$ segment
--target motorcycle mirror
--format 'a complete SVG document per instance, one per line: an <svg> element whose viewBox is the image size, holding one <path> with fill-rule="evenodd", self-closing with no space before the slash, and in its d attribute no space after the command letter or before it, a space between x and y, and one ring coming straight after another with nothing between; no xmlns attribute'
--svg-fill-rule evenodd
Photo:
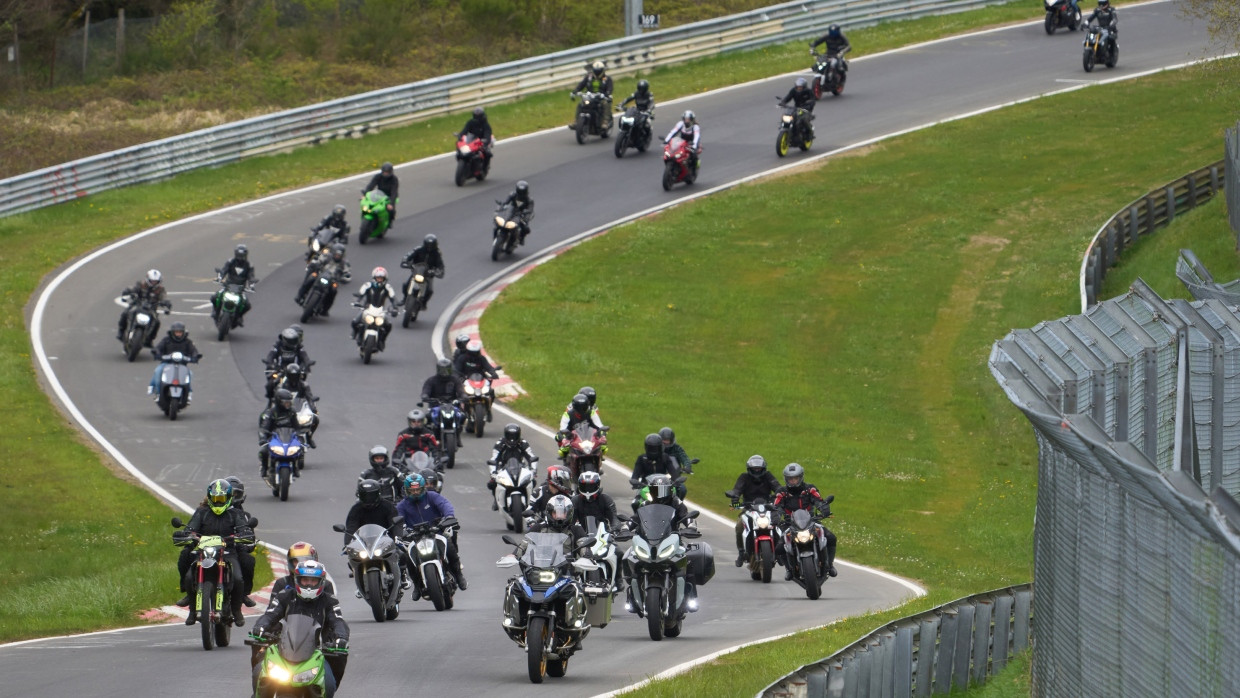
<svg viewBox="0 0 1240 698"><path fill-rule="evenodd" d="M623 531L618 533L614 536L614 540L621 542L626 542L632 539L633 535L632 533Z"/></svg>
<svg viewBox="0 0 1240 698"><path fill-rule="evenodd" d="M694 458L690 460L690 465L695 465L699 463L701 459L695 458Z"/></svg>
<svg viewBox="0 0 1240 698"><path fill-rule="evenodd" d="M179 517L173 517L171 520L171 526L175 528L181 528L185 525Z"/></svg>
<svg viewBox="0 0 1240 698"><path fill-rule="evenodd" d="M343 524L336 524L332 526L332 530L337 532L344 533L346 529Z"/></svg>
<svg viewBox="0 0 1240 698"><path fill-rule="evenodd" d="M250 528L257 528L259 524L259 520L255 517L249 515L249 519L248 523Z"/></svg>
<svg viewBox="0 0 1240 698"><path fill-rule="evenodd" d="M700 511L696 510L692 510L688 512L688 518L692 519L696 519L700 515Z"/></svg>
<svg viewBox="0 0 1240 698"><path fill-rule="evenodd" d="M515 546L520 544L510 536L505 534L501 536L502 541L510 545Z"/></svg>
<svg viewBox="0 0 1240 698"><path fill-rule="evenodd" d="M730 499L737 499L739 494L734 490L729 490L722 493Z"/></svg>
<svg viewBox="0 0 1240 698"><path fill-rule="evenodd" d="M828 495L826 499L825 498L825 503L829 504L834 501L834 495Z"/></svg>
<svg viewBox="0 0 1240 698"><path fill-rule="evenodd" d="M404 524L405 518L399 515L392 520L392 526L400 525Z"/></svg>
<svg viewBox="0 0 1240 698"><path fill-rule="evenodd" d="M610 426L604 426L600 428L599 429L600 432L605 433L609 431L610 430Z"/></svg>
<svg viewBox="0 0 1240 698"><path fill-rule="evenodd" d="M696 539L701 537L702 535L700 531L696 529L686 529L681 532L681 536L686 539Z"/></svg>
<svg viewBox="0 0 1240 698"><path fill-rule="evenodd" d="M499 559L496 564L498 568L508 568L517 566L518 562L515 556L510 554Z"/></svg>
<svg viewBox="0 0 1240 698"><path fill-rule="evenodd" d="M600 566L595 562L586 558L578 558L572 562L572 567L578 571L587 572L598 570Z"/></svg>
<svg viewBox="0 0 1240 698"><path fill-rule="evenodd" d="M687 481L687 476L681 475L674 480L673 484L678 485L682 484Z"/></svg>
<svg viewBox="0 0 1240 698"><path fill-rule="evenodd" d="M597 543L597 538L594 536L588 536L580 540L577 547L579 548L589 548L593 546Z"/></svg>

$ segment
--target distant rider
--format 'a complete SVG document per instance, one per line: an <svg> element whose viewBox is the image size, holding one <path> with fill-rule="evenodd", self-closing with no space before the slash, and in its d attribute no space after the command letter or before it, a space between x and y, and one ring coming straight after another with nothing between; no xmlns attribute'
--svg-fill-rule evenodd
<svg viewBox="0 0 1240 698"><path fill-rule="evenodd" d="M260 475L264 482L270 486L274 487L274 482L269 477L269 442L273 431L280 427L298 429L297 417L293 407L293 396L291 392L285 389L277 389L275 393L275 404L260 415L259 430L260 452ZM313 436L307 433L305 441L310 448L316 448ZM300 475L295 469L292 476L296 477Z"/></svg>
<svg viewBox="0 0 1240 698"><path fill-rule="evenodd" d="M692 461L685 450L676 440L674 431L669 427L662 427L658 433L663 445L664 453L672 458L677 464L681 473L688 474L693 474Z"/></svg>
<svg viewBox="0 0 1240 698"><path fill-rule="evenodd" d="M267 368L268 380L266 386L266 397L270 404L274 397L274 393L282 379L285 369L295 364L299 366L307 376L310 371L310 361L308 355L304 350L302 337L292 326L281 331L275 343L263 361Z"/></svg>
<svg viewBox="0 0 1240 698"><path fill-rule="evenodd" d="M427 234L421 245L410 251L402 260L402 267L412 269L415 264L426 264L425 283L426 295L420 308L425 309L434 292L433 285L433 277L443 277L445 270L444 260L438 245L437 237L432 234ZM396 305L403 306L406 300L403 291L409 287L408 280L402 287L402 297Z"/></svg>
<svg viewBox="0 0 1240 698"><path fill-rule="evenodd" d="M783 470L785 486L775 498L774 505L787 519L795 510L802 509L817 511L825 516L829 512L829 507L816 487L804 481L804 469L799 463L789 463ZM836 553L837 538L833 532L823 526L827 542L827 570L830 577L838 576L833 564ZM790 580L793 574L791 568L786 563L785 579ZM784 557L783 546L777 546L776 553L778 557Z"/></svg>
<svg viewBox="0 0 1240 698"><path fill-rule="evenodd" d="M397 511L404 516L406 526L410 527L455 516L454 508L448 499L439 493L428 490L424 478L418 473L407 475L404 481L404 498L397 504ZM449 569L457 581L457 586L462 590L467 589L467 583L462 570L456 542L456 534L446 536L448 541L446 553Z"/></svg>
<svg viewBox="0 0 1240 698"><path fill-rule="evenodd" d="M129 305L122 313L119 319L116 340L123 340L125 331L130 315L136 311L141 306L143 301L149 301L153 309L166 304L166 290L162 284L162 273L156 269L151 269L133 286L122 291L122 296L131 296ZM149 337L157 337L160 327L160 323L157 313L151 313L151 327ZM146 346L150 345L149 339Z"/></svg>
<svg viewBox="0 0 1240 698"><path fill-rule="evenodd" d="M407 418L408 427L398 433L393 456L396 462L406 464L411 458L413 453L419 451L430 453L432 448L436 448L440 445L432 430L426 425L426 412L420 408L415 408L408 413Z"/></svg>
<svg viewBox="0 0 1240 698"><path fill-rule="evenodd" d="M269 634L273 633L280 622L290 615L307 615L321 627L319 642L328 670L325 676L325 698L332 698L342 681L347 664L349 629L343 618L338 599L326 589L329 585L326 570L320 562L309 560L300 563L293 572L293 586L273 592L272 600L266 611L256 623L251 638L269 641ZM254 659L253 678L256 696L262 663Z"/></svg>
<svg viewBox="0 0 1240 698"><path fill-rule="evenodd" d="M631 102L641 111L652 114L655 108L654 94L650 92L649 82L644 79L638 81L635 92L621 102L620 107L623 108Z"/></svg>
<svg viewBox="0 0 1240 698"><path fill-rule="evenodd" d="M797 120L800 126L807 131L811 138L814 134L812 113L817 100L814 96L813 90L809 89L807 80L803 77L797 77L794 86L779 102L781 106L785 106L791 101L796 108L800 110L797 114Z"/></svg>
<svg viewBox="0 0 1240 698"><path fill-rule="evenodd" d="M355 340L361 336L364 326L363 318L367 307L372 306L389 310L389 314L396 314L395 302L396 292L387 279L387 270L382 266L372 269L372 281L363 286L360 292L354 295L358 298L358 304L363 310L359 312L352 322L352 335ZM379 332L378 347L381 351L384 347L386 338L392 329L392 325L389 321L383 325Z"/></svg>
<svg viewBox="0 0 1240 698"><path fill-rule="evenodd" d="M254 269L248 259L248 247L243 244L238 244L235 248L233 257L225 261L218 270L219 280L225 284L234 285L239 285L247 289L258 282ZM243 327L243 317L250 309L250 302L243 297L237 312L237 324ZM212 318L217 318L222 304L223 288L213 298L213 305Z"/></svg>
<svg viewBox="0 0 1240 698"><path fill-rule="evenodd" d="M530 463L534 469L534 479L537 480L537 465L539 458L533 451L528 441L522 438L521 427L515 423L508 423L504 428L502 438L495 442L491 456L487 461L490 471L490 477L486 485L488 490L494 492L496 487L495 477L498 470L511 458L516 458L522 461ZM492 510L497 510L498 506L492 498Z"/></svg>
<svg viewBox="0 0 1240 698"><path fill-rule="evenodd" d="M589 423L595 428L601 430L605 428L595 410L591 408L589 398L585 395L579 393L573 397L561 418L559 431L556 436L559 447L559 456L562 460L568 455L571 441L571 434L581 423Z"/></svg>
<svg viewBox="0 0 1240 698"><path fill-rule="evenodd" d="M491 160L494 141L493 134L485 110L481 107L476 107L472 112L472 116L465 124L461 131L455 135L458 139L467 134L471 134L483 142L483 156L486 161Z"/></svg>
<svg viewBox="0 0 1240 698"><path fill-rule="evenodd" d="M351 279L350 265L345 257L346 249L342 243L334 243L327 251L326 249L308 263L303 281L295 298L296 303L300 305L304 300L312 285L319 276L323 276L337 283L330 286L319 311L322 316L327 317L337 294L337 285L345 283Z"/></svg>
<svg viewBox="0 0 1240 698"><path fill-rule="evenodd" d="M578 523L588 530L587 523L589 517L594 517L597 522L606 524L611 532L615 533L620 527L620 522L616 510L614 499L601 491L601 475L593 471L585 471L579 475L577 493L573 498Z"/></svg>
<svg viewBox="0 0 1240 698"><path fill-rule="evenodd" d="M254 537L248 516L232 507L233 487L226 480L216 479L208 485L205 498L195 511L186 525L173 533L173 543L184 547L178 559L178 569L182 590L187 593L176 605L184 607L190 606L196 582L189 576L196 556L194 549L198 540L204 536L225 536L226 554L236 560L237 546L253 542ZM244 599L244 573L233 579L232 610L235 626L245 626L241 610ZM196 609L192 608L184 624L193 625L197 620Z"/></svg>
<svg viewBox="0 0 1240 698"><path fill-rule="evenodd" d="M1118 30L1118 16L1116 10L1112 8L1109 0L1098 0L1097 7L1089 16L1086 21L1086 27L1096 22L1102 28L1109 30L1109 37L1108 41L1113 45L1117 44Z"/></svg>
<svg viewBox="0 0 1240 698"><path fill-rule="evenodd" d="M387 448L381 445L375 445L368 453L368 468L359 475L359 480L373 480L381 485L381 495L383 499L394 504L399 499L404 477L400 469L392 465Z"/></svg>
<svg viewBox="0 0 1240 698"><path fill-rule="evenodd" d="M773 506L777 494L781 486L775 476L769 472L765 459L760 455L755 454L746 461L746 471L738 477L734 486L729 492L734 504L750 505L760 499ZM745 524L739 517L735 527L738 555L735 565L739 567L743 566L748 557L748 551L745 546L744 537Z"/></svg>
<svg viewBox="0 0 1240 698"><path fill-rule="evenodd" d="M529 183L524 180L519 180L516 184L513 192L499 204L501 208L510 204L516 203L516 212L518 216L519 235L518 244L523 245L526 237L530 231L529 223L534 216L534 202L529 193Z"/></svg>
<svg viewBox="0 0 1240 698"><path fill-rule="evenodd" d="M692 110L686 110L664 139L664 143L670 143L672 139L678 135L690 142L690 168L696 172L698 165L698 157L701 152L701 130L696 120L696 116Z"/></svg>
<svg viewBox="0 0 1240 698"><path fill-rule="evenodd" d="M396 220L396 206L399 194L399 178L395 175L393 165L389 161L382 164L380 172L375 174L362 191L363 195L372 190L377 189L388 195L387 207L389 211L389 225Z"/></svg>
<svg viewBox="0 0 1240 698"><path fill-rule="evenodd" d="M640 489L647 484L646 480L650 475L661 474L668 475L673 482L681 476L680 468L673 458L664 452L662 440L658 434L649 434L644 441L644 451L635 461L630 482L631 486L635 489ZM677 496L683 499L685 488L683 483L675 487Z"/></svg>
<svg viewBox="0 0 1240 698"><path fill-rule="evenodd" d="M818 45L826 44L826 56L831 57L836 57L840 59L841 70L846 72L848 67L844 55L851 51L851 44L838 24L831 24L826 33L809 44L811 55Z"/></svg>
<svg viewBox="0 0 1240 698"><path fill-rule="evenodd" d="M197 363L200 356L188 333L184 323L178 321L172 323L168 332L151 351L155 360L161 362L154 371L146 394L153 395L157 401L159 397L157 392L160 375L165 365L162 361L163 356L170 355L175 352L179 352L188 359L190 363ZM189 371L190 381L186 387L188 399L192 401L192 371Z"/></svg>
<svg viewBox="0 0 1240 698"><path fill-rule="evenodd" d="M597 106L603 130L611 128L612 122L612 94L615 87L611 77L607 75L605 63L601 61L594 61L589 65L586 73L572 93L570 98L575 99L580 92L587 91L604 94L605 98L604 102Z"/></svg>

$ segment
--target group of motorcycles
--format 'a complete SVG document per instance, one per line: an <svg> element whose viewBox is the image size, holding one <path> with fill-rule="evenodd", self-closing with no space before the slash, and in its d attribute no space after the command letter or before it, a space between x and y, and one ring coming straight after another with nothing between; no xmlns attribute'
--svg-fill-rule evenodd
<svg viewBox="0 0 1240 698"><path fill-rule="evenodd" d="M1097 25L1086 25L1080 10L1070 4L1068 0L1044 0L1045 17L1044 28L1047 35L1053 35L1059 27L1073 31L1082 30L1087 32L1083 45L1082 63L1085 72L1092 72L1097 63L1102 63L1109 68L1114 68L1118 60L1118 44L1111 29Z"/></svg>
<svg viewBox="0 0 1240 698"><path fill-rule="evenodd" d="M777 559L781 558L792 574L792 581L804 588L809 599L815 600L820 597L823 583L828 579L827 543L824 528L820 522L830 516L829 505L834 499L833 494L824 499L828 508L825 512L797 510L781 524L781 513L762 498L747 504L739 504L737 492L729 490L723 494L732 500L731 508L740 510L747 566L753 580L769 584ZM776 555L782 548L783 556Z"/></svg>

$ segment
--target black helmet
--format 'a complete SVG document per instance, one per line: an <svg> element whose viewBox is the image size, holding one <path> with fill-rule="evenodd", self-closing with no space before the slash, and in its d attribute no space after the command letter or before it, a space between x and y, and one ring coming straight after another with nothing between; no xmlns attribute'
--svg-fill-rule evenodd
<svg viewBox="0 0 1240 698"><path fill-rule="evenodd" d="M570 498L562 494L551 497L548 501L545 508L545 517L547 525L553 530L563 532L571 528L574 522L574 507Z"/></svg>
<svg viewBox="0 0 1240 698"><path fill-rule="evenodd" d="M452 375L452 365L451 361L445 358L440 358L436 364L437 368L436 369L437 376L444 377L448 377Z"/></svg>
<svg viewBox="0 0 1240 698"><path fill-rule="evenodd" d="M285 377L290 377L295 376L300 378L304 376L304 372L302 366L298 363L294 362L285 367L284 371Z"/></svg>
<svg viewBox="0 0 1240 698"><path fill-rule="evenodd" d="M746 469L748 474L755 479L761 479L767 471L767 463L763 457L755 454L748 459L746 463Z"/></svg>
<svg viewBox="0 0 1240 698"><path fill-rule="evenodd" d="M795 88L797 91L801 91L805 90L808 86L807 80L803 77L798 77L795 81Z"/></svg>
<svg viewBox="0 0 1240 698"><path fill-rule="evenodd" d="M238 244L235 248L234 253L234 258L240 260L245 261L248 257L248 249L246 245L242 244Z"/></svg>
<svg viewBox="0 0 1240 698"><path fill-rule="evenodd" d="M462 333L456 337L454 341L456 349L461 352L465 351L470 339L469 335Z"/></svg>
<svg viewBox="0 0 1240 698"><path fill-rule="evenodd" d="M387 175L392 175L394 171L393 165L389 162L384 162L381 167L381 173Z"/></svg>
<svg viewBox="0 0 1240 698"><path fill-rule="evenodd" d="M279 342L282 348L288 350L296 349L300 344L300 337L297 331L290 327L285 329L280 333Z"/></svg>
<svg viewBox="0 0 1240 698"><path fill-rule="evenodd" d="M441 475L433 469L428 468L420 471L420 475L424 478L426 490L438 493L442 493L443 480Z"/></svg>
<svg viewBox="0 0 1240 698"><path fill-rule="evenodd" d="M339 221L343 221L346 213L346 209L344 205L338 204L333 206L331 216L335 219Z"/></svg>
<svg viewBox="0 0 1240 698"><path fill-rule="evenodd" d="M1099 0L1097 5L1099 9L1109 8L1109 0Z"/></svg>
<svg viewBox="0 0 1240 698"><path fill-rule="evenodd" d="M291 409L293 401L293 393L286 389L282 388L275 391L275 397L276 403L286 409Z"/></svg>
<svg viewBox="0 0 1240 698"><path fill-rule="evenodd" d="M479 355L482 349L482 345L480 339L472 339L466 346L465 352L474 355Z"/></svg>
<svg viewBox="0 0 1240 698"><path fill-rule="evenodd" d="M426 248L434 249L437 248L438 244L437 237L433 234L429 234L425 236L423 243Z"/></svg>
<svg viewBox="0 0 1240 698"><path fill-rule="evenodd" d="M594 61L591 66L591 70L595 76L601 77L605 72L605 64L601 61Z"/></svg>
<svg viewBox="0 0 1240 698"><path fill-rule="evenodd" d="M662 440L658 434L650 434L645 438L644 445L645 455L649 458L657 458L663 453L663 444Z"/></svg>
<svg viewBox="0 0 1240 698"><path fill-rule="evenodd" d="M799 463L789 463L783 470L783 475L787 489L799 492L802 488L804 484L804 469Z"/></svg>
<svg viewBox="0 0 1240 698"><path fill-rule="evenodd" d="M178 321L171 324L168 334L174 338L179 340L184 338L187 334L186 325L182 322Z"/></svg>
<svg viewBox="0 0 1240 698"><path fill-rule="evenodd" d="M671 477L665 474L656 474L647 479L647 484L648 490L653 502L664 504L673 504L675 493L675 487Z"/></svg>
<svg viewBox="0 0 1240 698"><path fill-rule="evenodd" d="M529 186L528 182L524 180L517 181L515 188L515 192L518 198L522 200L528 199L529 191Z"/></svg>
<svg viewBox="0 0 1240 698"><path fill-rule="evenodd" d="M303 326L298 323L294 323L288 327L297 333L298 341L299 345L304 338L304 330Z"/></svg>
<svg viewBox="0 0 1240 698"><path fill-rule="evenodd" d="M601 490L601 477L598 472L590 471L583 471L578 479L578 487L577 491L587 500L593 500L597 498Z"/></svg>
<svg viewBox="0 0 1240 698"><path fill-rule="evenodd" d="M829 25L827 33L831 38L838 38L842 35L841 29L839 25L834 23ZM1101 2L1106 0L1100 0Z"/></svg>
<svg viewBox="0 0 1240 698"><path fill-rule="evenodd" d="M232 495L234 505L240 505L244 503L246 497L244 484L237 476L231 475L224 479L233 486Z"/></svg>
<svg viewBox="0 0 1240 698"><path fill-rule="evenodd" d="M370 479L363 479L359 481L356 490L356 496L365 508L374 508L378 506L381 500L381 485L377 481Z"/></svg>
<svg viewBox="0 0 1240 698"><path fill-rule="evenodd" d="M338 261L342 260L345 254L345 248L343 244L337 243L331 247L332 258Z"/></svg>
<svg viewBox="0 0 1240 698"><path fill-rule="evenodd" d="M595 405L597 395L595 390L592 387L586 386L579 389L579 394L584 395L588 399L589 405L592 409Z"/></svg>
<svg viewBox="0 0 1240 698"><path fill-rule="evenodd" d="M669 427L665 427L660 429L658 433L664 445L667 446L675 445L675 435L673 430Z"/></svg>
<svg viewBox="0 0 1240 698"><path fill-rule="evenodd" d="M482 120L486 120L486 114L484 108L479 106L473 109L472 113L474 117Z"/></svg>
<svg viewBox="0 0 1240 698"><path fill-rule="evenodd" d="M571 407L572 411L585 415L589 414L590 407L588 398L583 395L579 394L574 396L571 401Z"/></svg>
<svg viewBox="0 0 1240 698"><path fill-rule="evenodd" d="M644 95L648 94L649 90L649 82L644 79L637 81L636 88L636 93L640 95Z"/></svg>
<svg viewBox="0 0 1240 698"><path fill-rule="evenodd" d="M410 411L407 416L407 420L411 428L414 427L415 423L421 424L425 424L426 415L425 411L419 408Z"/></svg>
<svg viewBox="0 0 1240 698"><path fill-rule="evenodd" d="M503 440L511 442L519 442L521 439L521 427L515 423L509 423L504 427L503 434Z"/></svg>
<svg viewBox="0 0 1240 698"><path fill-rule="evenodd" d="M368 455L368 462L373 469L379 469L388 466L390 462L388 451L383 445L377 445L371 448Z"/></svg>

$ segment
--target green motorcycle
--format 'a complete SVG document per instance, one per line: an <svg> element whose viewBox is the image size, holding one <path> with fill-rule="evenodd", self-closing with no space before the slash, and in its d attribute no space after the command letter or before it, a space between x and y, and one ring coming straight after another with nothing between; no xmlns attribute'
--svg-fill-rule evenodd
<svg viewBox="0 0 1240 698"><path fill-rule="evenodd" d="M245 643L251 645L259 656L255 671L255 698L320 698L327 695L329 669L326 654L346 655L348 651L345 647L320 647L321 627L312 617L299 614L291 614L282 621L278 636L251 633ZM331 682L334 690L336 682L334 675Z"/></svg>
<svg viewBox="0 0 1240 698"><path fill-rule="evenodd" d="M389 208L389 197L378 188L362 194L361 207L362 218L359 230L359 244L364 245L372 239L384 237L391 224L391 212Z"/></svg>

